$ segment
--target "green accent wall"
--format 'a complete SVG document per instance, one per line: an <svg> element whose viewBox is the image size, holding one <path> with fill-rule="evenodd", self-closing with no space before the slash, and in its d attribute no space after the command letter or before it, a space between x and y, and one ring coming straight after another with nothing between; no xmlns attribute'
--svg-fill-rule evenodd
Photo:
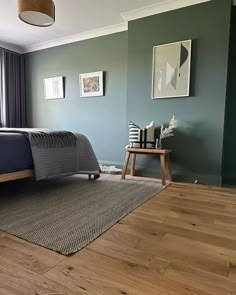
<svg viewBox="0 0 236 295"><path fill-rule="evenodd" d="M227 184L236 184L236 123L236 69L236 55L235 57L236 49L236 8L235 6L232 8L231 19L230 48L229 53L228 81L226 104L225 119L224 147L223 160L223 168L222 172L223 178L223 182Z"/></svg>
<svg viewBox="0 0 236 295"><path fill-rule="evenodd" d="M193 181L197 180L201 183L212 184L221 184L222 176L222 161L224 126L227 76L231 5L231 0L215 0L208 2L152 16L129 22L129 31L26 54L27 103L29 127L61 128L86 134L94 147L98 159L104 163L122 165L124 157L124 147L128 142L128 121L133 121L143 127L154 120L159 128L161 123L168 123L174 113L179 122L179 126L174 137L163 142L164 146L173 150L172 158L174 175L174 179L178 181ZM153 46L192 38L191 93L190 97L151 100L152 68L152 52ZM79 79L79 74L101 70L105 72L105 97L80 98ZM43 78L63 75L65 78L65 99L59 100L45 100L43 90ZM139 156L138 163L138 174L158 176L159 160L155 157L145 157ZM160 131L157 127L157 136Z"/></svg>
<svg viewBox="0 0 236 295"><path fill-rule="evenodd" d="M31 53L26 55L27 104L28 110L28 123L29 127L37 127L67 129L76 132L86 134L93 146L98 159L111 163L115 161L121 163L123 160L123 151L126 141L125 135L126 123L126 100L127 78L127 32L123 32L97 38ZM97 71L105 71L105 97L100 97L80 98L79 77L80 73L94 72ZM43 79L55 76L65 76L65 99L49 100L44 100L44 94Z"/></svg>
<svg viewBox="0 0 236 295"><path fill-rule="evenodd" d="M154 120L160 128L161 122L168 123L173 114L180 121L175 137L163 141L163 146L173 150L173 168L175 176L175 180L192 182L196 180L201 183L220 184L221 180L222 156L227 73L229 39L231 0L215 0L212 1L133 21L129 23L128 38L128 78L127 119L143 126ZM152 68L152 51L154 46L188 39L192 39L191 91L190 97L151 100ZM159 164L154 157L150 159L144 156L138 164L152 170Z"/></svg>

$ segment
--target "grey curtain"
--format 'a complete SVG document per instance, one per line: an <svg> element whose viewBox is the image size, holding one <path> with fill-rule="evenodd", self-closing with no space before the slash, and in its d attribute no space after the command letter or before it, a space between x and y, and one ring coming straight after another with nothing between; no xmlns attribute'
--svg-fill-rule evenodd
<svg viewBox="0 0 236 295"><path fill-rule="evenodd" d="M0 120L1 126L8 127L19 128L26 127L26 101L25 80L25 76L24 57L21 55L10 51L5 49L0 48Z"/></svg>

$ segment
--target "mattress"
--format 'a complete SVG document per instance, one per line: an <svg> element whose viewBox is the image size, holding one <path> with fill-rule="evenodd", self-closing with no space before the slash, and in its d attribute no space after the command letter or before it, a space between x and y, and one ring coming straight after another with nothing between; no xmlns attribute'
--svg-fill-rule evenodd
<svg viewBox="0 0 236 295"><path fill-rule="evenodd" d="M30 145L28 140L26 136L22 134L14 133L0 133L0 174L7 173L15 172L28 169L33 169L33 163Z"/></svg>

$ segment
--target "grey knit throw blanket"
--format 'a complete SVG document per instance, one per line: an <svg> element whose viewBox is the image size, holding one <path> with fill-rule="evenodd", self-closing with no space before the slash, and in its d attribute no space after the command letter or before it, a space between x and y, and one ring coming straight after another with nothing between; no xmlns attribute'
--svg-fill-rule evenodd
<svg viewBox="0 0 236 295"><path fill-rule="evenodd" d="M14 133L18 133L23 134L28 138L31 148L33 161L34 165L35 175L36 179L39 180L49 178L62 176L76 173L77 167L76 151L77 145L77 137L73 133L66 131L61 131L45 129L27 128L0 128L0 132Z"/></svg>

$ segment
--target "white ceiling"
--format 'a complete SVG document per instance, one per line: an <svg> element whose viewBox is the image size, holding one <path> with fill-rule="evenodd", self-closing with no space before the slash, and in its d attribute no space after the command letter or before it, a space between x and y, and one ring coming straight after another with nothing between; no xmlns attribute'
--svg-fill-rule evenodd
<svg viewBox="0 0 236 295"><path fill-rule="evenodd" d="M54 0L56 8L56 21L53 26L45 28L34 27L26 24L19 20L17 14L17 0L0 0L0 46L4 46L15 50L21 52L31 51L53 46L63 44L63 40L67 43L96 36L99 35L98 30L101 30L100 35L107 34L117 31L123 31L127 29L127 19L132 18L132 13L137 14L138 19L140 12L146 10L146 15L158 13L157 7L165 5L169 6L177 3L181 6L186 6L210 0L89 0ZM89 34L86 38L85 33ZM172 10L170 8L166 10Z"/></svg>

